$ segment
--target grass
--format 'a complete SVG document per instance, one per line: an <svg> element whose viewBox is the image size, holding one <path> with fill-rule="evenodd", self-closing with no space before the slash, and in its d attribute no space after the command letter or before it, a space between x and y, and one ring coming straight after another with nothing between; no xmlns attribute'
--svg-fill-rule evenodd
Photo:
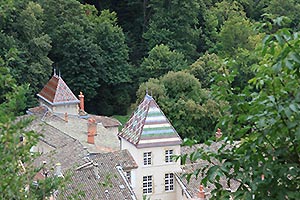
<svg viewBox="0 0 300 200"><path fill-rule="evenodd" d="M120 122L121 122L122 125L119 127L119 131L121 131L126 122L129 120L130 115L123 115L125 116L121 115L113 115L112 117L116 119Z"/></svg>

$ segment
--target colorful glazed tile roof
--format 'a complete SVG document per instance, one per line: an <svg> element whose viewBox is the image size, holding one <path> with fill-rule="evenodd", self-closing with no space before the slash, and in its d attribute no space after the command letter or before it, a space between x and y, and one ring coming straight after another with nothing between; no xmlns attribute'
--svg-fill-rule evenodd
<svg viewBox="0 0 300 200"><path fill-rule="evenodd" d="M123 129L119 134L119 136L125 139L139 148L142 147L167 146L172 145L177 145L183 143L180 137L159 107L153 98L147 94L142 102L131 116L129 120L125 125Z"/></svg>
<svg viewBox="0 0 300 200"><path fill-rule="evenodd" d="M73 93L60 76L54 75L52 77L40 92L40 93L36 95L46 101L52 105L64 104L69 103L78 103L80 102Z"/></svg>

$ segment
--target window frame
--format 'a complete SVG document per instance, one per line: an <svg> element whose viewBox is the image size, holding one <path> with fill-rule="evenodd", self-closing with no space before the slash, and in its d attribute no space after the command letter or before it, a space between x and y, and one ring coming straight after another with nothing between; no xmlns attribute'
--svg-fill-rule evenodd
<svg viewBox="0 0 300 200"><path fill-rule="evenodd" d="M173 163L173 161L172 157L174 154L174 150L172 149L166 149L165 152L165 163Z"/></svg>
<svg viewBox="0 0 300 200"><path fill-rule="evenodd" d="M174 181L174 174L172 173L166 173L165 176L165 190L166 192L170 192L174 191L174 186L175 188Z"/></svg>
<svg viewBox="0 0 300 200"><path fill-rule="evenodd" d="M152 165L152 152L144 152L143 155L143 166L148 166Z"/></svg>
<svg viewBox="0 0 300 200"><path fill-rule="evenodd" d="M151 175L146 175L148 176L143 176L143 183L142 181L143 185L143 194L152 194L153 192L153 176Z"/></svg>

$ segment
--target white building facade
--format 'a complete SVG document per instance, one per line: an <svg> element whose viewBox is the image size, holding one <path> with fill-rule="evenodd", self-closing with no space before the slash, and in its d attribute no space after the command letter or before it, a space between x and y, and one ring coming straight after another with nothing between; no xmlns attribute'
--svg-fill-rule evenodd
<svg viewBox="0 0 300 200"><path fill-rule="evenodd" d="M180 160L175 161L174 156L176 155L180 155L180 147L182 140L154 100L151 96L146 95L142 103L138 107L119 134L121 141L121 149L127 149L136 161L138 168L131 171L128 175L133 189L138 199L149 198L152 200L170 200L183 199L182 191L175 177L175 173L181 172L180 164Z"/></svg>

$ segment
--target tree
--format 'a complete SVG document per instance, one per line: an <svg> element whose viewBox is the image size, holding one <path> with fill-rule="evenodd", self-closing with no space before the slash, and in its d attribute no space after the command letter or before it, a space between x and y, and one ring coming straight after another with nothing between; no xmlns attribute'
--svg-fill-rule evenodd
<svg viewBox="0 0 300 200"><path fill-rule="evenodd" d="M202 89L199 81L192 75L188 73L179 71L180 72L170 72L159 79L150 79L146 82L142 84L137 92L138 99L137 104L143 97L146 90L154 97L163 111L180 135L180 136L184 138L186 137L195 139L202 141L211 136L210 130L215 126L220 116L220 110L224 104L211 99L211 92L207 90Z"/></svg>
<svg viewBox="0 0 300 200"><path fill-rule="evenodd" d="M214 78L215 75L221 67L223 64L223 60L218 56L215 54L214 53L210 54L206 52L203 56L199 57L186 71L191 74L193 75L200 81L202 89L203 88L210 88L210 86L213 82Z"/></svg>
<svg viewBox="0 0 300 200"><path fill-rule="evenodd" d="M279 30L274 34L268 35L264 38L261 51L262 60L258 63L254 69L255 75L244 90L236 94L234 88L223 86L224 89L217 88L217 96L224 100L230 100L227 110L229 114L223 117L220 121L219 126L223 126L224 144L217 153L208 153L200 150L199 154L202 159L207 160L212 163L213 158L223 164L219 164L214 163L207 172L206 176L202 181L205 185L207 181L214 183L217 187L214 193L219 198L229 198L229 196L239 199L300 199L299 189L300 183L299 177L300 169L300 148L299 143L300 137L299 133L300 127L298 122L300 118L299 84L300 76L299 72L300 64L300 56L299 39L298 34L288 29L284 28ZM240 184L236 192L230 193L222 189L218 183L220 176L225 176L230 179L237 180ZM233 82L235 74L226 73L224 82ZM224 147L229 144L233 147L229 149Z"/></svg>
<svg viewBox="0 0 300 200"><path fill-rule="evenodd" d="M30 152L30 148L38 142L38 136L35 132L25 130L31 120L30 118L22 118L16 119L16 116L21 114L26 105L25 103L29 87L25 85L18 86L15 79L11 75L6 63L0 60L0 154L1 158L0 163L0 199L41 199L39 194L45 194L41 197L50 196L50 193L59 187L60 181L56 177L47 179L45 187L48 190L38 189L40 190L34 189L33 182L33 178L37 172L35 168L31 164L35 155Z"/></svg>
<svg viewBox="0 0 300 200"><path fill-rule="evenodd" d="M254 49L255 46L251 46L250 42L249 37L255 34L253 26L250 21L245 18L246 17L238 16L233 16L226 20L223 25L218 36L219 47L217 51L218 51L223 54L229 55L230 56L234 56L241 48L250 50Z"/></svg>
<svg viewBox="0 0 300 200"><path fill-rule="evenodd" d="M41 89L51 72L51 67L52 61L47 57L51 47L51 40L49 36L43 32L43 18L44 12L40 5L34 2L22 1L11 1L2 13L7 13L5 19L1 25L2 29L0 34L1 40L0 48L1 48L0 56L7 62L12 74L19 84L30 83L30 94L27 100L27 106L33 106L37 103L33 96ZM39 73L39 76L35 75Z"/></svg>
<svg viewBox="0 0 300 200"><path fill-rule="evenodd" d="M150 78L158 78L163 75L169 72L170 71L179 71L183 69L187 68L187 62L185 59L183 54L181 53L176 52L175 50L171 51L169 47L165 45L161 44L154 47L149 53L148 57L144 58L144 59L140 67L141 73L141 81L145 81L149 79Z"/></svg>
<svg viewBox="0 0 300 200"><path fill-rule="evenodd" d="M235 16L237 16L245 18L245 14L241 5L241 4L236 1L231 2L224 0L225 1L218 2L216 3L212 6L207 9L204 15L204 20L203 35L205 40L205 44L208 46L210 52L213 51L213 52L217 52L218 48L216 45L218 38L218 34L219 34L224 23L229 19Z"/></svg>
<svg viewBox="0 0 300 200"><path fill-rule="evenodd" d="M196 48L199 38L200 33L200 29L198 26L198 13L199 5L198 1L176 0L171 1L167 0L161 1L162 0L150 1L150 6L153 11L153 14L150 19L149 26L148 30L144 33L143 37L148 41L148 46L150 50L157 45L163 44L169 46L173 50L183 53L188 60L188 61L192 61L198 54Z"/></svg>

